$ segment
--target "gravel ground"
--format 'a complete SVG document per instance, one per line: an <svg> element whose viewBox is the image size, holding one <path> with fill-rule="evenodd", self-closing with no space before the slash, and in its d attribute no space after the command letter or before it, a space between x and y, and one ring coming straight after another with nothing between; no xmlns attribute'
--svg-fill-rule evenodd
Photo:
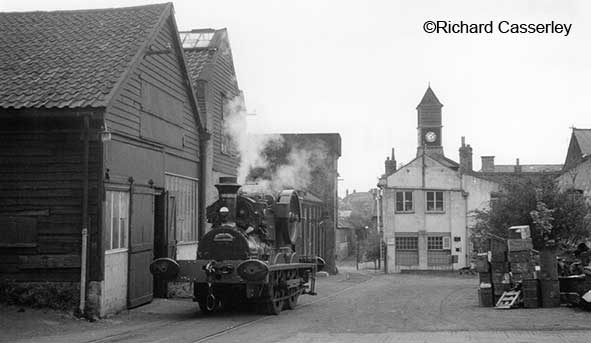
<svg viewBox="0 0 591 343"><path fill-rule="evenodd" d="M302 296L298 309L283 312L278 316L265 316L249 313L220 313L210 317L203 317L196 310L196 304L188 300L174 300L158 299L148 305L93 323L86 322L58 312L27 309L20 313L16 307L0 307L0 341L7 342L230 342L286 342L290 343L301 342L472 342L512 341L519 342L551 342L565 340L572 342L591 342L591 313L572 308L498 310L478 307L477 290L478 279L473 276L460 276L456 274L420 275L384 275L370 269L358 272L350 265L340 267L340 274L318 279L318 297Z"/></svg>

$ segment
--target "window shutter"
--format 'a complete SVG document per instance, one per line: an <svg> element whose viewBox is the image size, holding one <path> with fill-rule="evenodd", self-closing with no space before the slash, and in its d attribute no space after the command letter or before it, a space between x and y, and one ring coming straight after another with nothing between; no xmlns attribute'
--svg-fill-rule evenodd
<svg viewBox="0 0 591 343"><path fill-rule="evenodd" d="M443 250L449 250L450 248L450 237L443 237Z"/></svg>

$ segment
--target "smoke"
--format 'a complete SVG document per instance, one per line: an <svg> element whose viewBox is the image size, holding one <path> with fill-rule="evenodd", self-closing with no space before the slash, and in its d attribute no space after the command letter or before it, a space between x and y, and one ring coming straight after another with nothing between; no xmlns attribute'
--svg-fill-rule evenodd
<svg viewBox="0 0 591 343"><path fill-rule="evenodd" d="M223 138L230 146L230 153L239 156L240 160L240 165L238 169L238 183L244 184L250 171L255 168L265 168L269 165L263 152L266 147L282 146L283 140L281 136L277 134L271 135L252 135L247 132L247 114L245 108L243 95L232 98L226 102L224 107Z"/></svg>
<svg viewBox="0 0 591 343"><path fill-rule="evenodd" d="M270 169L272 173L268 175L270 190L277 191L288 188L303 190L308 190L313 183L314 173L318 172L323 168L326 157L326 150L324 146L321 142L317 142L306 144L301 144L290 142L289 151L286 156L285 160L279 159ZM281 150L266 149L265 152L277 153L282 154ZM304 139L305 136L299 135Z"/></svg>
<svg viewBox="0 0 591 343"><path fill-rule="evenodd" d="M228 101L224 109L224 134L232 147L233 152L240 157L240 164L238 172L238 183L257 183L256 190L263 192L275 192L285 189L293 189L314 191L314 173L326 172L326 165L328 149L323 141L312 136L301 134L297 135L263 134L256 134L257 130L252 130L255 134L248 134L244 100L242 95Z"/></svg>

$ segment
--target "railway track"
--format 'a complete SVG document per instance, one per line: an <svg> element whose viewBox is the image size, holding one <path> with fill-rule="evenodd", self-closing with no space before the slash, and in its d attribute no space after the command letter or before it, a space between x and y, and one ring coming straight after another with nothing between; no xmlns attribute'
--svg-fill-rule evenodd
<svg viewBox="0 0 591 343"><path fill-rule="evenodd" d="M151 324L98 339L84 341L84 343L104 343L127 342L127 341L134 342L152 343L167 342L170 338L164 338L150 339L149 332L157 332L161 329L169 328L173 326L179 326L195 319L190 320L168 320L155 324ZM188 339L187 342L196 343L206 342L237 330L251 326L258 323L278 317L274 316L262 316L244 321L214 332L200 337L196 339ZM329 295L319 297L309 302L298 304L296 310L310 306L317 303L329 300L358 287L371 280L374 276L371 276L367 279L346 287L336 292Z"/></svg>

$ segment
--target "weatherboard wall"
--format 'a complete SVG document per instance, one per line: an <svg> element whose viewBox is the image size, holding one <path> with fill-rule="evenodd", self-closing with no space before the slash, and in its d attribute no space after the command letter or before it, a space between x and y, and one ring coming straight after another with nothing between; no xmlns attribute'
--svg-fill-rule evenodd
<svg viewBox="0 0 591 343"><path fill-rule="evenodd" d="M140 59L138 68L134 70L124 85L120 93L107 110L105 118L109 130L114 138L108 144L106 163L110 176L133 177L136 182L147 185L151 179L155 187L164 187L164 171L192 177L199 177L199 132L196 113L193 109L189 95L190 91L176 44L176 32L170 18L164 24L151 45L153 52L148 51Z"/></svg>
<svg viewBox="0 0 591 343"><path fill-rule="evenodd" d="M82 118L72 113L67 117L66 112L37 110L38 117L32 118L18 111L10 113L14 119L4 119L0 137L0 278L5 280L26 281L80 281L80 253L82 227L83 165L84 143ZM97 237L99 221L98 210L98 195L100 168L101 145L97 138L98 121L91 121L89 149L89 196L88 201L90 242L89 249L90 278L97 278L99 271L98 265L100 261L95 252L100 243Z"/></svg>

